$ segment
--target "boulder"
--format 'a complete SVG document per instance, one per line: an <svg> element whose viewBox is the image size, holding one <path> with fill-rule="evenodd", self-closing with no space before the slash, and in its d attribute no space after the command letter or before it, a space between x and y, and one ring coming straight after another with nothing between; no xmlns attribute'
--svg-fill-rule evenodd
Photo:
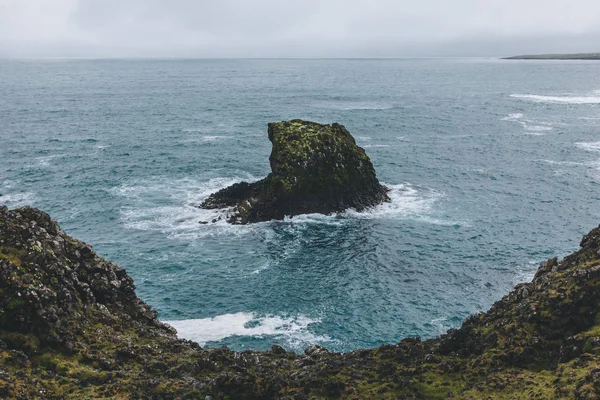
<svg viewBox="0 0 600 400"><path fill-rule="evenodd" d="M228 209L227 218L228 222L238 224L258 222L311 213L330 214L352 208L360 211L390 200L387 194L389 190L378 181L373 165L362 147L357 146L355 140L345 127L336 123L326 125L300 120L293 120L268 124L268 136L272 144L272 151L269 157L271 172L265 179L251 183L243 182L235 184L210 195L199 207L207 209Z"/></svg>

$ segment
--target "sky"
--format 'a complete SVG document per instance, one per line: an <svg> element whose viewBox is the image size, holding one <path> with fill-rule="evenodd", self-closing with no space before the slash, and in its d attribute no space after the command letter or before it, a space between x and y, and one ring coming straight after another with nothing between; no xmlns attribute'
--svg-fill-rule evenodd
<svg viewBox="0 0 600 400"><path fill-rule="evenodd" d="M600 52L600 0L291 0L0 0L0 57L401 57L424 56L496 56L538 53Z"/></svg>

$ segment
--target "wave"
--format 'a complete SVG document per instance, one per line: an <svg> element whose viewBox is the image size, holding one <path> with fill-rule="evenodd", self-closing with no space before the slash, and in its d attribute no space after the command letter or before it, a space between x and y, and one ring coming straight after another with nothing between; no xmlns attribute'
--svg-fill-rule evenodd
<svg viewBox="0 0 600 400"><path fill-rule="evenodd" d="M361 146L364 148L382 148L389 147L389 145L385 144L369 144Z"/></svg>
<svg viewBox="0 0 600 400"><path fill-rule="evenodd" d="M525 126L525 130L531 132L545 132L552 131L554 127L538 125L531 126L527 125L529 126Z"/></svg>
<svg viewBox="0 0 600 400"><path fill-rule="evenodd" d="M304 315L290 316L268 315L260 316L255 313L240 312L233 314L225 314L210 318L182 320L178 321L165 321L176 329L179 337L194 341L203 346L211 342L217 342L227 338L236 336L251 337L269 337L274 341L280 341L289 348L296 350L301 350L313 344L329 342L333 341L327 336L317 335L309 331L309 326L320 323L320 319L310 318Z"/></svg>
<svg viewBox="0 0 600 400"><path fill-rule="evenodd" d="M600 167L600 160L596 161L585 162L565 161L558 161L546 159L539 159L541 160L536 160L538 161L553 165L575 166L583 166Z"/></svg>
<svg viewBox="0 0 600 400"><path fill-rule="evenodd" d="M242 181L257 181L255 177L249 175L245 177L215 178L204 181L182 179L173 181L163 180L140 181L133 184L126 184L112 189L113 194L123 198L125 203L120 210L121 222L126 229L161 232L171 239L188 240L195 244L198 238L218 236L240 236L259 231L267 232L276 224L286 224L296 228L300 225L308 226L315 224L338 226L345 224L348 219L412 219L439 225L467 225L463 223L437 218L431 215L433 206L443 195L432 189L416 187L408 183L393 185L386 185L390 190L389 194L391 201L360 212L352 209L330 215L316 214L309 214L285 218L283 221L270 221L245 225L232 225L226 222L227 209L207 210L198 208L199 204L211 194L234 183ZM266 265L257 269L255 273L270 267ZM210 222L202 225L201 221Z"/></svg>
<svg viewBox="0 0 600 400"><path fill-rule="evenodd" d="M24 192L21 193L0 194L0 205L5 205L10 208L27 205L31 205L34 201L35 197L34 193L28 192Z"/></svg>
<svg viewBox="0 0 600 400"><path fill-rule="evenodd" d="M62 158L66 156L63 154L56 154L58 155L53 155L37 157L34 159L38 161L37 165L38 167L45 168L50 167L51 163L52 160L56 158Z"/></svg>
<svg viewBox="0 0 600 400"><path fill-rule="evenodd" d="M506 117L502 118L503 121L514 121L523 118L523 114L521 113L512 113L514 114L510 114Z"/></svg>
<svg viewBox="0 0 600 400"><path fill-rule="evenodd" d="M576 142L575 145L576 146L582 149L587 151L600 152L600 142Z"/></svg>
<svg viewBox="0 0 600 400"><path fill-rule="evenodd" d="M208 236L229 235L241 235L252 232L253 227L249 225L230 225L225 220L226 210L207 210L198 208L199 204L211 194L219 190L241 181L251 182L258 179L250 175L243 177L215 178L204 181L189 179L183 179L172 181L165 180L157 182L138 181L134 184L124 185L115 188L111 191L116 195L124 198L128 204L121 209L121 218L125 228L146 231L156 231L164 233L170 238L195 239ZM213 221L217 222L204 225L199 221Z"/></svg>
<svg viewBox="0 0 600 400"><path fill-rule="evenodd" d="M523 100L532 101L538 103L561 104L600 104L600 96L547 96L539 95L517 94L511 94L510 97L519 99Z"/></svg>
<svg viewBox="0 0 600 400"><path fill-rule="evenodd" d="M339 213L334 213L329 215L319 214L307 214L291 217L287 217L282 221L278 221L278 223L289 223L296 224L300 223L309 224L322 224L336 226L343 225L347 220L356 219L381 219L385 218L400 219L417 219L422 221L440 225L453 225L457 224L466 225L455 221L446 221L434 218L430 215L436 202L443 197L442 193L432 189L416 187L408 183L390 185L392 184L381 183L390 189L388 195L391 201L379 205L359 212L353 209L349 209Z"/></svg>
<svg viewBox="0 0 600 400"><path fill-rule="evenodd" d="M201 136L195 139L196 141L205 142L215 142L230 139L232 138L228 136L218 135L207 135L205 136Z"/></svg>
<svg viewBox="0 0 600 400"><path fill-rule="evenodd" d="M514 114L508 114L510 115L501 119L504 121L518 122L525 130L525 134L532 135L544 135L548 132L554 130L551 123L543 122L538 122L527 119L523 119L524 115L520 113ZM538 125L532 125L536 123Z"/></svg>
<svg viewBox="0 0 600 400"><path fill-rule="evenodd" d="M366 219L397 218L412 218L436 224L449 224L454 225L454 222L445 222L433 218L429 215L432 210L433 206L443 195L439 192L431 189L423 188L419 188L407 183L392 185L383 183L390 189L389 196L391 201L360 212L352 209L346 211L341 215L347 218Z"/></svg>

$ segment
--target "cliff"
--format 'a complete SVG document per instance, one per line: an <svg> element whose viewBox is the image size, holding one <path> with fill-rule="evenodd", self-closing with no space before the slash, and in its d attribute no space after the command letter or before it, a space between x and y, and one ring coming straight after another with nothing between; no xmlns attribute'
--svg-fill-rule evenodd
<svg viewBox="0 0 600 400"><path fill-rule="evenodd" d="M532 282L521 284L488 311L468 318L461 327L433 340L405 339L398 344L341 354L314 346L301 355L287 352L277 345L267 352L233 352L227 349L204 349L193 342L177 339L174 330L158 321L155 312L135 295L133 281L123 269L103 259L88 245L70 237L44 212L28 207L15 210L0 207L0 397L26 399L92 398L223 399L393 398L398 399L524 399L600 399L600 228L596 228L583 238L580 250L562 260L552 259L542 264Z"/></svg>
<svg viewBox="0 0 600 400"><path fill-rule="evenodd" d="M523 55L504 58L504 59L509 60L600 60L600 53L579 53L577 54L552 54L530 55Z"/></svg>
<svg viewBox="0 0 600 400"><path fill-rule="evenodd" d="M241 182L216 192L202 203L201 208L212 209L229 208L228 222L241 224L279 219L289 216L312 213L328 214L343 211L349 208L362 210L390 200L387 195L388 190L377 180L374 167L363 149L357 146L353 136L340 124L325 125L301 120L294 120L268 124L268 136L272 144L272 151L269 159L272 172L266 178L254 183Z"/></svg>

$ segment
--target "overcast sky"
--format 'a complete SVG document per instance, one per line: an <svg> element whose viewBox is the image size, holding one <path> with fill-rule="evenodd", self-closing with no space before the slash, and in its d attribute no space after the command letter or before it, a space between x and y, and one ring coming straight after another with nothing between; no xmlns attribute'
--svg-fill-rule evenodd
<svg viewBox="0 0 600 400"><path fill-rule="evenodd" d="M492 56L528 53L600 51L600 0L265 0L0 0L0 56L9 57L298 57L392 57L419 56Z"/></svg>

